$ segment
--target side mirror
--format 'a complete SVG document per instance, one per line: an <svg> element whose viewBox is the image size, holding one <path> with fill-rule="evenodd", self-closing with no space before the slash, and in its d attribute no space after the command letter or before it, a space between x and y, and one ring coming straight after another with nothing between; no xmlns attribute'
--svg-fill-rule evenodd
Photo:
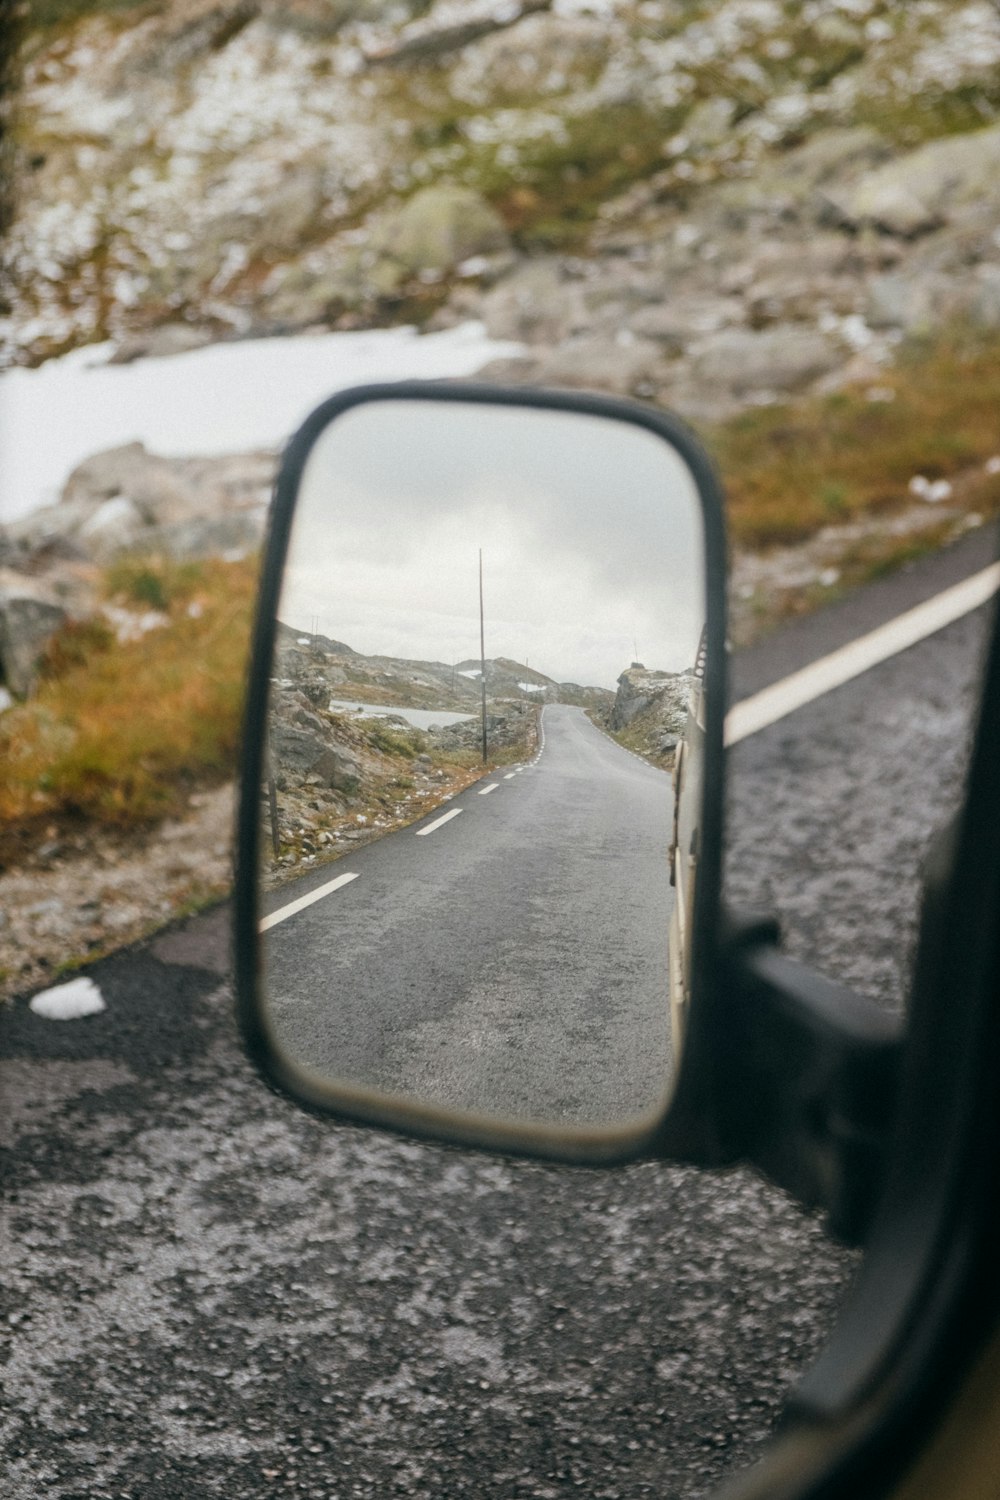
<svg viewBox="0 0 1000 1500"><path fill-rule="evenodd" d="M724 545L719 487L698 442L674 419L632 404L580 396L460 385L404 384L351 391L320 406L289 444L279 474L264 565L248 698L239 835L236 928L239 1010L247 1045L268 1080L303 1103L338 1116L445 1141L594 1164L696 1149L705 1029L718 946L724 687Z"/></svg>

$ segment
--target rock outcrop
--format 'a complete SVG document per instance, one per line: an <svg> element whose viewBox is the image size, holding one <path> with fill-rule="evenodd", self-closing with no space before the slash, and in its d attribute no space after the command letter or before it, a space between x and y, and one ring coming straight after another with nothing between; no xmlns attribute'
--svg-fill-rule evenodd
<svg viewBox="0 0 1000 1500"><path fill-rule="evenodd" d="M992 329L1000 325L1000 17L987 0L888 7L879 0L834 4L768 0L612 0L595 12L533 0L507 5L330 0L174 0L152 11L91 16L32 38L17 120L19 211L8 241L6 335L12 359L30 362L90 341L112 339L122 360L188 348L208 338L415 320L437 327L479 316L493 334L523 341L526 356L486 375L632 393L707 419L799 391L875 376L901 338L960 318ZM125 489L88 522L90 547L112 546L149 524L141 498Z"/></svg>
<svg viewBox="0 0 1000 1500"><path fill-rule="evenodd" d="M300 635L281 624L269 712L267 768L268 785L262 788L262 810L272 881L304 864L322 861L421 816L482 773L480 687L459 666L362 655L343 643ZM517 672L526 673L515 662L488 663L487 744L493 761L531 755L536 743L537 707L523 696L511 698L497 694ZM441 723L431 718L424 729L414 727L409 710L440 712ZM378 716L365 717L365 705L379 703Z"/></svg>
<svg viewBox="0 0 1000 1500"><path fill-rule="evenodd" d="M673 673L646 669L642 664L633 662L618 678L617 692L607 720L608 727L616 736L627 732L628 742L641 753L660 763L670 763L677 743L684 731L694 678L692 672Z"/></svg>
<svg viewBox="0 0 1000 1500"><path fill-rule="evenodd" d="M18 698L31 692L39 662L49 642L68 620L86 619L98 606L96 583L98 567L126 554L155 554L181 560L218 556L232 558L253 552L260 545L276 466L275 455L264 453L197 459L167 459L151 454L138 442L94 455L72 471L59 502L0 529L0 683Z"/></svg>

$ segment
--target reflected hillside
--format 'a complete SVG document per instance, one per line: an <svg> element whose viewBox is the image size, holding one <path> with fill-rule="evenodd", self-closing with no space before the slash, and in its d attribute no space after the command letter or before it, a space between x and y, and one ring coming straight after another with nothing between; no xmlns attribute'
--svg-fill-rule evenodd
<svg viewBox="0 0 1000 1500"><path fill-rule="evenodd" d="M559 682L534 669L505 657L486 661L485 744L481 664L467 659L453 664L360 653L344 642L321 634L303 633L279 621L268 723L269 745L267 776L262 790L263 850L269 884L279 884L306 866L324 864L359 846L415 821L494 768L531 759L538 749L540 711L545 703L566 702L609 715L616 696L606 689Z"/></svg>

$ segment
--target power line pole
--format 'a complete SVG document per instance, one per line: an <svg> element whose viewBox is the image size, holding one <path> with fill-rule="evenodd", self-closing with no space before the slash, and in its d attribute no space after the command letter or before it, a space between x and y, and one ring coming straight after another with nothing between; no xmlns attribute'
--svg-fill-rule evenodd
<svg viewBox="0 0 1000 1500"><path fill-rule="evenodd" d="M483 572L482 549L479 548L479 593L480 615L481 659L481 702L482 724L482 759L485 766L488 759L486 691L486 672L484 620Z"/></svg>

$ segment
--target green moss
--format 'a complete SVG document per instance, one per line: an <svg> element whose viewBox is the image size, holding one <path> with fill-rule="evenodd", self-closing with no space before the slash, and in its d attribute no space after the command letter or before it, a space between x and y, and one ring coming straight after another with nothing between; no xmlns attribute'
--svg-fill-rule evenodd
<svg viewBox="0 0 1000 1500"><path fill-rule="evenodd" d="M944 136L965 133L978 129L996 120L1000 114L1000 75L980 83L968 84L951 91L926 91L916 96L888 97L862 93L855 110L856 123L873 127L899 146L913 147Z"/></svg>
<svg viewBox="0 0 1000 1500"><path fill-rule="evenodd" d="M150 8L150 0L28 0L26 23L30 30L49 30L68 26L86 17L95 15L120 14L125 12L146 10Z"/></svg>

